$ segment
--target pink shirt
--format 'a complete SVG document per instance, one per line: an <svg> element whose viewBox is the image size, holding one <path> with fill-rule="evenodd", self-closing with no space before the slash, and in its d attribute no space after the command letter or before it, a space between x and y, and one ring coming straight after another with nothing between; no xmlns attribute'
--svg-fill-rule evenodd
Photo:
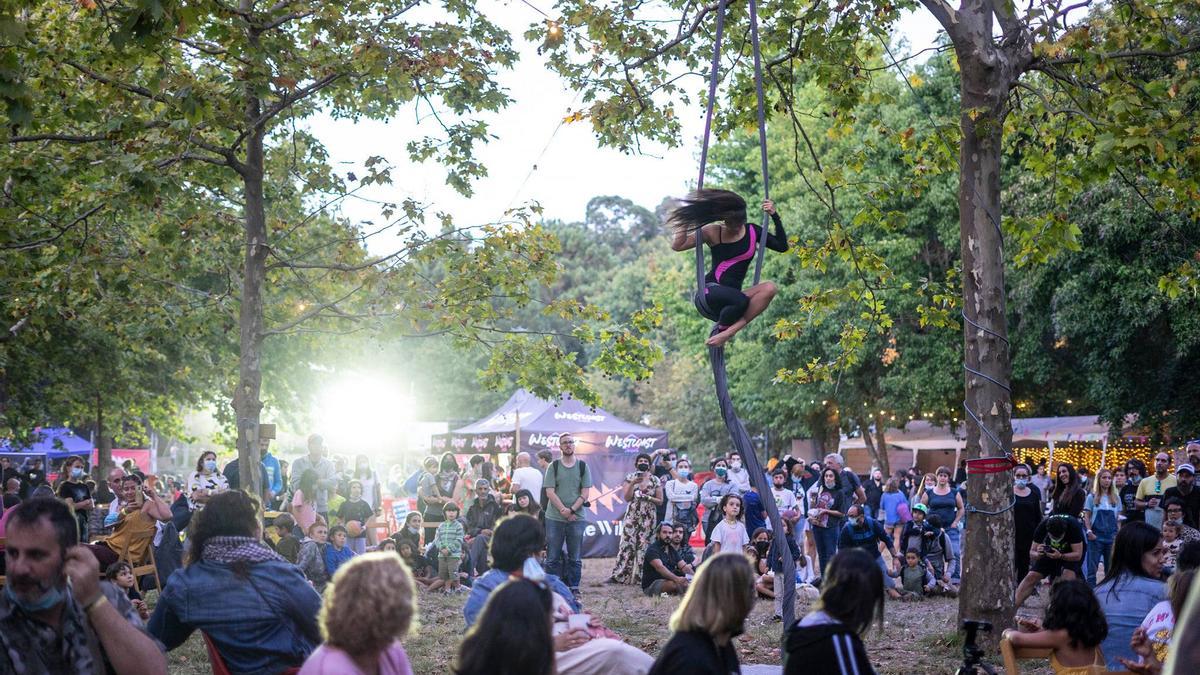
<svg viewBox="0 0 1200 675"><path fill-rule="evenodd" d="M296 490L292 501L293 509L293 515L297 524L306 536L309 528L316 520L317 514L315 507L315 501L306 502L302 490Z"/></svg>
<svg viewBox="0 0 1200 675"><path fill-rule="evenodd" d="M357 666L349 655L337 648L322 644L310 655L299 672L299 675L362 675L362 671ZM396 641L380 655L378 663L379 675L413 675L405 652L400 642Z"/></svg>

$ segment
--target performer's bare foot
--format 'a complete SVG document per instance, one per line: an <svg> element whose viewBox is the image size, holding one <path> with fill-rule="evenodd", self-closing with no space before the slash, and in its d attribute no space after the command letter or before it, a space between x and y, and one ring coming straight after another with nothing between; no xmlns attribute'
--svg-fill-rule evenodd
<svg viewBox="0 0 1200 675"><path fill-rule="evenodd" d="M706 341L706 345L714 347L721 347L732 338L737 331L736 328L731 327L709 337Z"/></svg>

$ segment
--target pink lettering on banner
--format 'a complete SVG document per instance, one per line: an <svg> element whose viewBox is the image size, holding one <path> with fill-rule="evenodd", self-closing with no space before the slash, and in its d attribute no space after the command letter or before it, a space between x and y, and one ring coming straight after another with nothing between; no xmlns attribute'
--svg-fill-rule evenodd
<svg viewBox="0 0 1200 675"><path fill-rule="evenodd" d="M466 446L467 440L465 437L454 437L451 441L453 448L460 450Z"/></svg>
<svg viewBox="0 0 1200 675"><path fill-rule="evenodd" d="M446 438L435 438L432 443L432 447L439 449L444 449L446 446Z"/></svg>
<svg viewBox="0 0 1200 675"><path fill-rule="evenodd" d="M481 450L485 449L489 445L487 437L478 436L473 438L471 444L472 448L476 450Z"/></svg>
<svg viewBox="0 0 1200 675"><path fill-rule="evenodd" d="M502 450L507 450L514 445L514 438L511 436L502 436L496 438L496 446Z"/></svg>

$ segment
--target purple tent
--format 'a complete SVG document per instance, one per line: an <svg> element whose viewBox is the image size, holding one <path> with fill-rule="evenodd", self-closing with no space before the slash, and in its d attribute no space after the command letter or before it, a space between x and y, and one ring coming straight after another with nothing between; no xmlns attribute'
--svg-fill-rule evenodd
<svg viewBox="0 0 1200 675"><path fill-rule="evenodd" d="M34 430L34 435L37 440L26 447L19 447L8 439L0 440L0 449L9 452L15 452L45 454L49 460L58 460L74 455L82 457L85 462L89 461L93 447L90 441L75 435L69 428L39 428Z"/></svg>
<svg viewBox="0 0 1200 675"><path fill-rule="evenodd" d="M521 388L501 406L477 422L433 437L432 448L434 453L451 452L458 454L507 454L522 451L533 453L546 448L558 453L558 436L567 431L575 437L577 453L588 465L594 484L588 495L591 505L587 514L589 525L585 533L583 553L584 557L607 557L616 555L620 533L619 524L625 508L620 489L626 474L633 470L633 460L637 453L668 447L668 435L666 431L625 421L600 408L592 408L566 395L554 401L539 398Z"/></svg>

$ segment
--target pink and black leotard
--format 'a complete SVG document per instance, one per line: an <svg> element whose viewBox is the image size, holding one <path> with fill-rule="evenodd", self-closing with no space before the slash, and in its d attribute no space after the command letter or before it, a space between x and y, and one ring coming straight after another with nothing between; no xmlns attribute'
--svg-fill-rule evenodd
<svg viewBox="0 0 1200 675"><path fill-rule="evenodd" d="M710 246L713 266L706 276L706 287L705 292L707 303L712 311L718 314L718 324L726 328L742 317L748 307L749 299L741 290L747 273L756 254L759 240L762 236L762 229L758 224L747 223L745 236L735 242L720 242ZM775 232L767 234L766 247L776 252L786 252L788 248L787 239L778 213L771 215Z"/></svg>

